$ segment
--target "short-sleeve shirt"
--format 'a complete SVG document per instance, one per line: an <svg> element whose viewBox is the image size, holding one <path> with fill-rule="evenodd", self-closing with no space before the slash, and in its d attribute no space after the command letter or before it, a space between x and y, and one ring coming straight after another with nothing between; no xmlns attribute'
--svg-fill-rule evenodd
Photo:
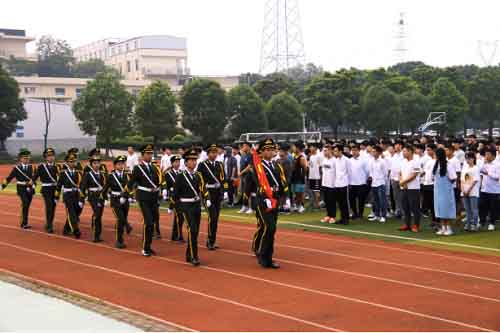
<svg viewBox="0 0 500 333"><path fill-rule="evenodd" d="M402 160L401 165L401 175L403 180L408 179L414 172L417 176L411 181L406 184L406 187L410 190L416 190L420 189L420 174L421 170L420 166L419 159L415 159L409 160L405 158L405 159Z"/></svg>

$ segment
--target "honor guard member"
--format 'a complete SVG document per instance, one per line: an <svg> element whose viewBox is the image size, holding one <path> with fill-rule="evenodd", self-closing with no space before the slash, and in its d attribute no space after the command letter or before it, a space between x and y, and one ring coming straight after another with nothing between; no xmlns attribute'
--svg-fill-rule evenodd
<svg viewBox="0 0 500 333"><path fill-rule="evenodd" d="M93 154L89 161L90 168L91 169L84 173L82 181L80 185L80 191L82 196L87 199L91 206L93 213L91 226L93 242L97 243L102 242L101 238L102 228L102 219L104 208L104 204L107 197L104 189L106 185L107 175L101 171L101 157L97 154Z"/></svg>
<svg viewBox="0 0 500 333"><path fill-rule="evenodd" d="M90 161L91 160L95 157L96 157L102 160L101 153L100 155L100 150L96 148L94 148L88 153L89 162L85 167L83 171L84 171L84 175L87 172L91 171L92 169ZM99 170L102 173L106 176L108 175L108 170L106 164L102 163L100 163Z"/></svg>
<svg viewBox="0 0 500 333"><path fill-rule="evenodd" d="M117 221L115 226L116 232L116 240L115 247L121 249L125 248L123 237L124 229L130 235L132 228L128 221L129 205L131 198L131 194L128 189L128 184L130 181L130 176L125 172L125 168L127 160L127 156L118 156L114 161L114 170L108 175L104 193L110 197L111 208Z"/></svg>
<svg viewBox="0 0 500 333"><path fill-rule="evenodd" d="M252 173L258 186L257 193L257 210L256 214L258 222L258 229L254 236L254 248L260 265L265 268L278 268L281 266L272 260L274 247L274 238L276 230L278 215L278 201L281 196L288 196L288 185L286 179L285 173L281 165L272 160L276 146L272 139L266 139L259 143L258 152L259 156L254 154ZM287 198L284 206L285 210L290 208L290 200Z"/></svg>
<svg viewBox="0 0 500 333"><path fill-rule="evenodd" d="M74 148L70 148L67 152L67 155L74 155L74 156L76 160L75 166L75 170L80 171L78 172L83 172L84 169L82 164L81 163L78 159L79 155L79 149L75 147ZM67 162L63 163L62 169L67 169L68 167Z"/></svg>
<svg viewBox="0 0 500 333"><path fill-rule="evenodd" d="M80 220L78 212L80 212L83 206L84 197L81 195L80 186L82 179L82 172L76 169L77 160L76 156L72 154L68 154L65 159L66 169L61 171L58 181L56 193L56 199L59 199L61 192L66 210L67 217L63 232L64 235L68 235L73 234L75 238L79 239L81 235L79 228L79 224Z"/></svg>
<svg viewBox="0 0 500 333"><path fill-rule="evenodd" d="M184 242L183 234L182 229L184 222L184 218L177 207L173 198L174 189L177 175L181 173L180 166L181 157L179 155L175 155L170 158L171 167L166 171L165 176L165 180L168 192L169 201L170 201L169 207L166 211L170 214L174 213L173 214L173 223L171 240L174 241Z"/></svg>
<svg viewBox="0 0 500 333"><path fill-rule="evenodd" d="M212 144L206 148L207 156L206 160L198 164L197 170L201 175L209 194L209 198L211 203L211 207L206 207L208 212L208 229L207 248L212 251L218 248L216 245L216 237L220 213L221 205L223 199L227 200L228 196L227 193L228 185L225 179L224 167L222 163L216 160L218 153L219 146Z"/></svg>
<svg viewBox="0 0 500 333"><path fill-rule="evenodd" d="M147 257L157 254L151 247L155 225L159 219L159 206L160 192L166 200L167 194L167 189L162 189L164 185L163 175L160 169L152 163L153 151L153 146L149 144L141 148L142 157L142 161L134 167L129 184L129 190L135 190L136 199L139 204L143 217L144 222L143 237L143 247L142 254ZM159 225L158 230L159 233Z"/></svg>
<svg viewBox="0 0 500 333"><path fill-rule="evenodd" d="M6 188L11 181L15 178L16 180L17 194L21 201L21 214L20 227L24 229L30 229L31 227L28 223L29 210L35 190L35 186L34 177L36 173L36 167L30 164L30 158L31 154L29 150L25 149L21 149L18 155L19 162L12 170L7 178L5 178L1 186L2 190Z"/></svg>
<svg viewBox="0 0 500 333"><path fill-rule="evenodd" d="M186 261L195 266L199 266L198 247L197 242L201 216L201 209L202 199L207 207L212 206L201 174L195 171L198 155L196 149L188 149L183 156L185 162L186 170L178 174L175 182L173 195L176 209L178 209L178 213L183 215L187 226L188 235L186 255Z"/></svg>
<svg viewBox="0 0 500 333"><path fill-rule="evenodd" d="M37 169L34 180L35 182L39 179L41 182L41 193L44 199L46 219L45 230L49 233L53 233L53 222L54 220L57 202L55 194L57 186L58 179L60 172L60 167L55 162L55 152L53 148L48 148L43 152L43 156L46 162L40 164Z"/></svg>

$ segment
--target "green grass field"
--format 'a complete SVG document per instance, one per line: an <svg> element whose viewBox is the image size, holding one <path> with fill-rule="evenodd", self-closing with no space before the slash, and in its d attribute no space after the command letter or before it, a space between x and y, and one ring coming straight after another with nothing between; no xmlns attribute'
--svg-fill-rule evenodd
<svg viewBox="0 0 500 333"><path fill-rule="evenodd" d="M437 236L429 226L430 221L424 218L421 223L422 231L417 234L409 232L401 232L397 230L401 225L402 221L394 219L388 219L386 223L370 222L366 219L352 221L348 226L331 224L323 224L319 222L324 216L324 211L317 212L308 212L301 214L280 215L279 222L279 228L298 230L306 232L315 232L329 234L336 234L355 238L376 239L390 242L394 242L439 248L462 252L469 252L500 256L500 231L490 232L485 231L474 233L468 233L461 230L462 229L454 226L455 235L449 237ZM256 220L254 215L238 214L238 209L224 208L221 214L222 219L229 220L236 222L255 225ZM0 195L15 195L15 186L10 185L7 189L0 193ZM369 213L369 209L366 209L365 213Z"/></svg>

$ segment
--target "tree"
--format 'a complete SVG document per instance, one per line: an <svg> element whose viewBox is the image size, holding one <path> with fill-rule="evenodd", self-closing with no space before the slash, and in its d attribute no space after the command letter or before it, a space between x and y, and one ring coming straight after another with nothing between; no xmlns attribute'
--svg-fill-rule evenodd
<svg viewBox="0 0 500 333"><path fill-rule="evenodd" d="M17 81L12 78L9 74L0 67L0 152L5 151L5 140L10 137L15 130L18 122L27 119L27 113L24 108L24 100L19 97L19 87Z"/></svg>
<svg viewBox="0 0 500 333"><path fill-rule="evenodd" d="M70 46L67 41L56 39L49 35L45 35L40 38L37 43L38 67L38 75L44 77L71 77L71 67L74 61L72 48Z"/></svg>
<svg viewBox="0 0 500 333"><path fill-rule="evenodd" d="M495 120L498 120L500 115L500 68L496 67L488 67L480 70L470 83L470 96L473 109L476 110L479 117L488 126L489 136L493 136L493 128L495 124Z"/></svg>
<svg viewBox="0 0 500 333"><path fill-rule="evenodd" d="M239 75L239 83L240 85L245 84L252 86L258 82L258 81L263 79L263 76L260 74L256 73L252 73L248 72L249 73L243 73Z"/></svg>
<svg viewBox="0 0 500 333"><path fill-rule="evenodd" d="M453 83L448 78L440 78L433 84L430 99L433 112L445 112L447 123L444 129L458 130L465 115L465 111L467 108L467 101L464 95L461 94Z"/></svg>
<svg viewBox="0 0 500 333"><path fill-rule="evenodd" d="M412 71L410 72L410 76L413 80L417 82L420 88L420 91L425 95L429 95L432 89L432 86L436 80L440 77L440 69L436 68L426 65L422 65L417 67Z"/></svg>
<svg viewBox="0 0 500 333"><path fill-rule="evenodd" d="M176 134L176 100L168 84L160 81L156 81L141 91L138 97L135 110L135 115L136 125L139 131L145 137L149 136L153 137L153 144L156 147L159 140L163 140Z"/></svg>
<svg viewBox="0 0 500 333"><path fill-rule="evenodd" d="M266 105L266 112L269 130L275 132L288 132L301 131L303 122L303 113L302 108L298 101L291 95L285 92L284 92L274 95Z"/></svg>
<svg viewBox="0 0 500 333"><path fill-rule="evenodd" d="M403 129L408 130L414 133L416 132L418 127L424 122L430 110L430 103L428 98L416 90L410 90L405 92L399 96L399 101L401 109L400 115L400 125Z"/></svg>
<svg viewBox="0 0 500 333"><path fill-rule="evenodd" d="M253 87L257 94L267 103L273 96L282 92L286 92L291 93L293 89L291 80L283 73L274 73L268 75L263 79L257 82Z"/></svg>
<svg viewBox="0 0 500 333"><path fill-rule="evenodd" d="M251 132L263 132L267 127L267 122L266 115L264 111L264 103L251 87L247 85L240 85L235 87L229 92L227 97L228 109L227 113L230 118L230 132L233 137L239 137L239 134Z"/></svg>
<svg viewBox="0 0 500 333"><path fill-rule="evenodd" d="M221 87L219 83L204 79L196 79L184 86L180 93L180 104L183 114L182 121L183 127L189 129L194 135L202 137L207 143L216 141L221 135L226 124L227 116L227 104L225 92Z"/></svg>
<svg viewBox="0 0 500 333"><path fill-rule="evenodd" d="M19 59L12 56L8 59L0 59L0 67L2 66L13 76L32 76L38 74L38 66L37 62L32 61L25 59Z"/></svg>
<svg viewBox="0 0 500 333"><path fill-rule="evenodd" d="M49 128L51 121L52 117L51 100L50 98L43 98L44 110L45 127L44 130L44 149L47 149L48 141Z"/></svg>
<svg viewBox="0 0 500 333"><path fill-rule="evenodd" d="M374 131L378 136L382 136L386 132L392 129L396 126L398 115L400 111L398 96L383 84L379 83L380 84L373 85L368 88L365 93L362 100L362 107L364 116L365 124L367 128Z"/></svg>
<svg viewBox="0 0 500 333"><path fill-rule="evenodd" d="M106 154L109 155L109 147L113 139L125 135L129 127L129 118L133 104L133 99L120 82L119 77L115 71L107 71L98 74L94 80L88 82L80 95L73 104L73 112L79 123L79 126L83 132L89 135L97 135L98 139L102 139L105 144Z"/></svg>
<svg viewBox="0 0 500 333"><path fill-rule="evenodd" d="M399 76L394 76L384 81L384 85L392 91L397 94L402 94L409 91L419 91L419 86L417 82L412 79L408 77L397 75Z"/></svg>
<svg viewBox="0 0 500 333"><path fill-rule="evenodd" d="M97 74L106 71L106 66L101 59L91 59L91 60L79 62L74 65L71 71L72 76L80 78L95 78Z"/></svg>
<svg viewBox="0 0 500 333"><path fill-rule="evenodd" d="M420 61L411 61L407 62L399 63L388 68L388 71L396 72L400 75L405 76L409 76L411 72L415 69L420 66L427 66L426 64Z"/></svg>

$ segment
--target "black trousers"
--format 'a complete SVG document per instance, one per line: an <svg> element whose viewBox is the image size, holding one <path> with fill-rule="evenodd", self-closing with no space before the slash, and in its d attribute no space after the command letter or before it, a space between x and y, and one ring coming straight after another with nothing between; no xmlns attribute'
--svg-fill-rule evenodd
<svg viewBox="0 0 500 333"><path fill-rule="evenodd" d="M228 203L229 205L233 205L234 203L234 198L236 190L234 186L234 184L232 180L231 179L228 183Z"/></svg>
<svg viewBox="0 0 500 333"><path fill-rule="evenodd" d="M413 216L414 223L417 227L421 225L420 224L421 211L420 208L420 190L406 189L402 191L402 206L404 214L405 223L408 227L412 227L412 214Z"/></svg>
<svg viewBox="0 0 500 333"><path fill-rule="evenodd" d="M426 213L430 212L432 217L432 221L436 223L436 220L434 208L434 186L432 185L422 185L422 198L423 196L422 205L422 210Z"/></svg>
<svg viewBox="0 0 500 333"><path fill-rule="evenodd" d="M101 199L95 196L91 195L89 198L89 202L93 211L91 228L92 232L92 236L94 240L99 240L102 232L102 219L104 208L104 200Z"/></svg>
<svg viewBox="0 0 500 333"><path fill-rule="evenodd" d="M111 198L111 207L114 215L117 221L115 227L116 232L115 237L117 243L124 243L123 235L126 225L128 225L128 219L129 205L128 201L123 205L119 203L119 198Z"/></svg>
<svg viewBox="0 0 500 333"><path fill-rule="evenodd" d="M81 236L79 228L80 220L79 214L80 210L79 204L80 200L79 196L79 192L70 192L63 195L63 199L66 210L66 223L64 227L64 233L71 233L77 237Z"/></svg>
<svg viewBox="0 0 500 333"><path fill-rule="evenodd" d="M31 187L28 188L24 186L18 186L17 193L21 201L21 210L20 227L28 225L29 211L33 196L33 191Z"/></svg>
<svg viewBox="0 0 500 333"><path fill-rule="evenodd" d="M218 222L220 214L222 199L221 192L218 188L217 190L209 190L209 196L211 203L211 207L206 207L208 212L208 230L207 245L215 245L218 227Z"/></svg>
<svg viewBox="0 0 500 333"><path fill-rule="evenodd" d="M269 210L261 203L259 203L256 208L256 212L258 223L258 228L254 236L254 244L259 262L264 265L271 265L274 249L274 241L276 230L278 215L278 209Z"/></svg>
<svg viewBox="0 0 500 333"><path fill-rule="evenodd" d="M336 205L334 189L335 188L323 187L323 194L327 212L327 216L332 218L336 218Z"/></svg>
<svg viewBox="0 0 500 333"><path fill-rule="evenodd" d="M198 201L198 203L179 203L179 214L182 214L186 223L188 236L186 254L186 260L190 261L193 259L198 259L198 239L199 231L201 216L201 205Z"/></svg>
<svg viewBox="0 0 500 333"><path fill-rule="evenodd" d="M348 195L348 187L338 187L334 188L334 194L336 205L337 203L341 212L341 221L346 222L350 221L349 220L349 216Z"/></svg>
<svg viewBox="0 0 500 333"><path fill-rule="evenodd" d="M489 223L495 225L496 221L498 217L498 207L500 204L500 194L490 193L481 192L479 200L479 212L480 224L484 226ZM489 216L489 221L486 220Z"/></svg>
<svg viewBox="0 0 500 333"><path fill-rule="evenodd" d="M53 230L53 224L55 216L56 207L55 192L55 187L51 188L42 189L42 196L44 201L45 209L45 213L46 221L45 228L48 232Z"/></svg>
<svg viewBox="0 0 500 333"><path fill-rule="evenodd" d="M172 235L171 240L176 241L183 240L183 234L182 229L184 222L184 215L175 207L173 207L173 220Z"/></svg>
<svg viewBox="0 0 500 333"><path fill-rule="evenodd" d="M349 186L349 199L350 207L353 213L353 217L364 217L364 212L366 200L369 190L368 186L365 184L363 185L353 185Z"/></svg>
<svg viewBox="0 0 500 333"><path fill-rule="evenodd" d="M138 201L143 217L143 251L150 251L152 242L155 224L159 219L159 205L157 200L142 200Z"/></svg>

